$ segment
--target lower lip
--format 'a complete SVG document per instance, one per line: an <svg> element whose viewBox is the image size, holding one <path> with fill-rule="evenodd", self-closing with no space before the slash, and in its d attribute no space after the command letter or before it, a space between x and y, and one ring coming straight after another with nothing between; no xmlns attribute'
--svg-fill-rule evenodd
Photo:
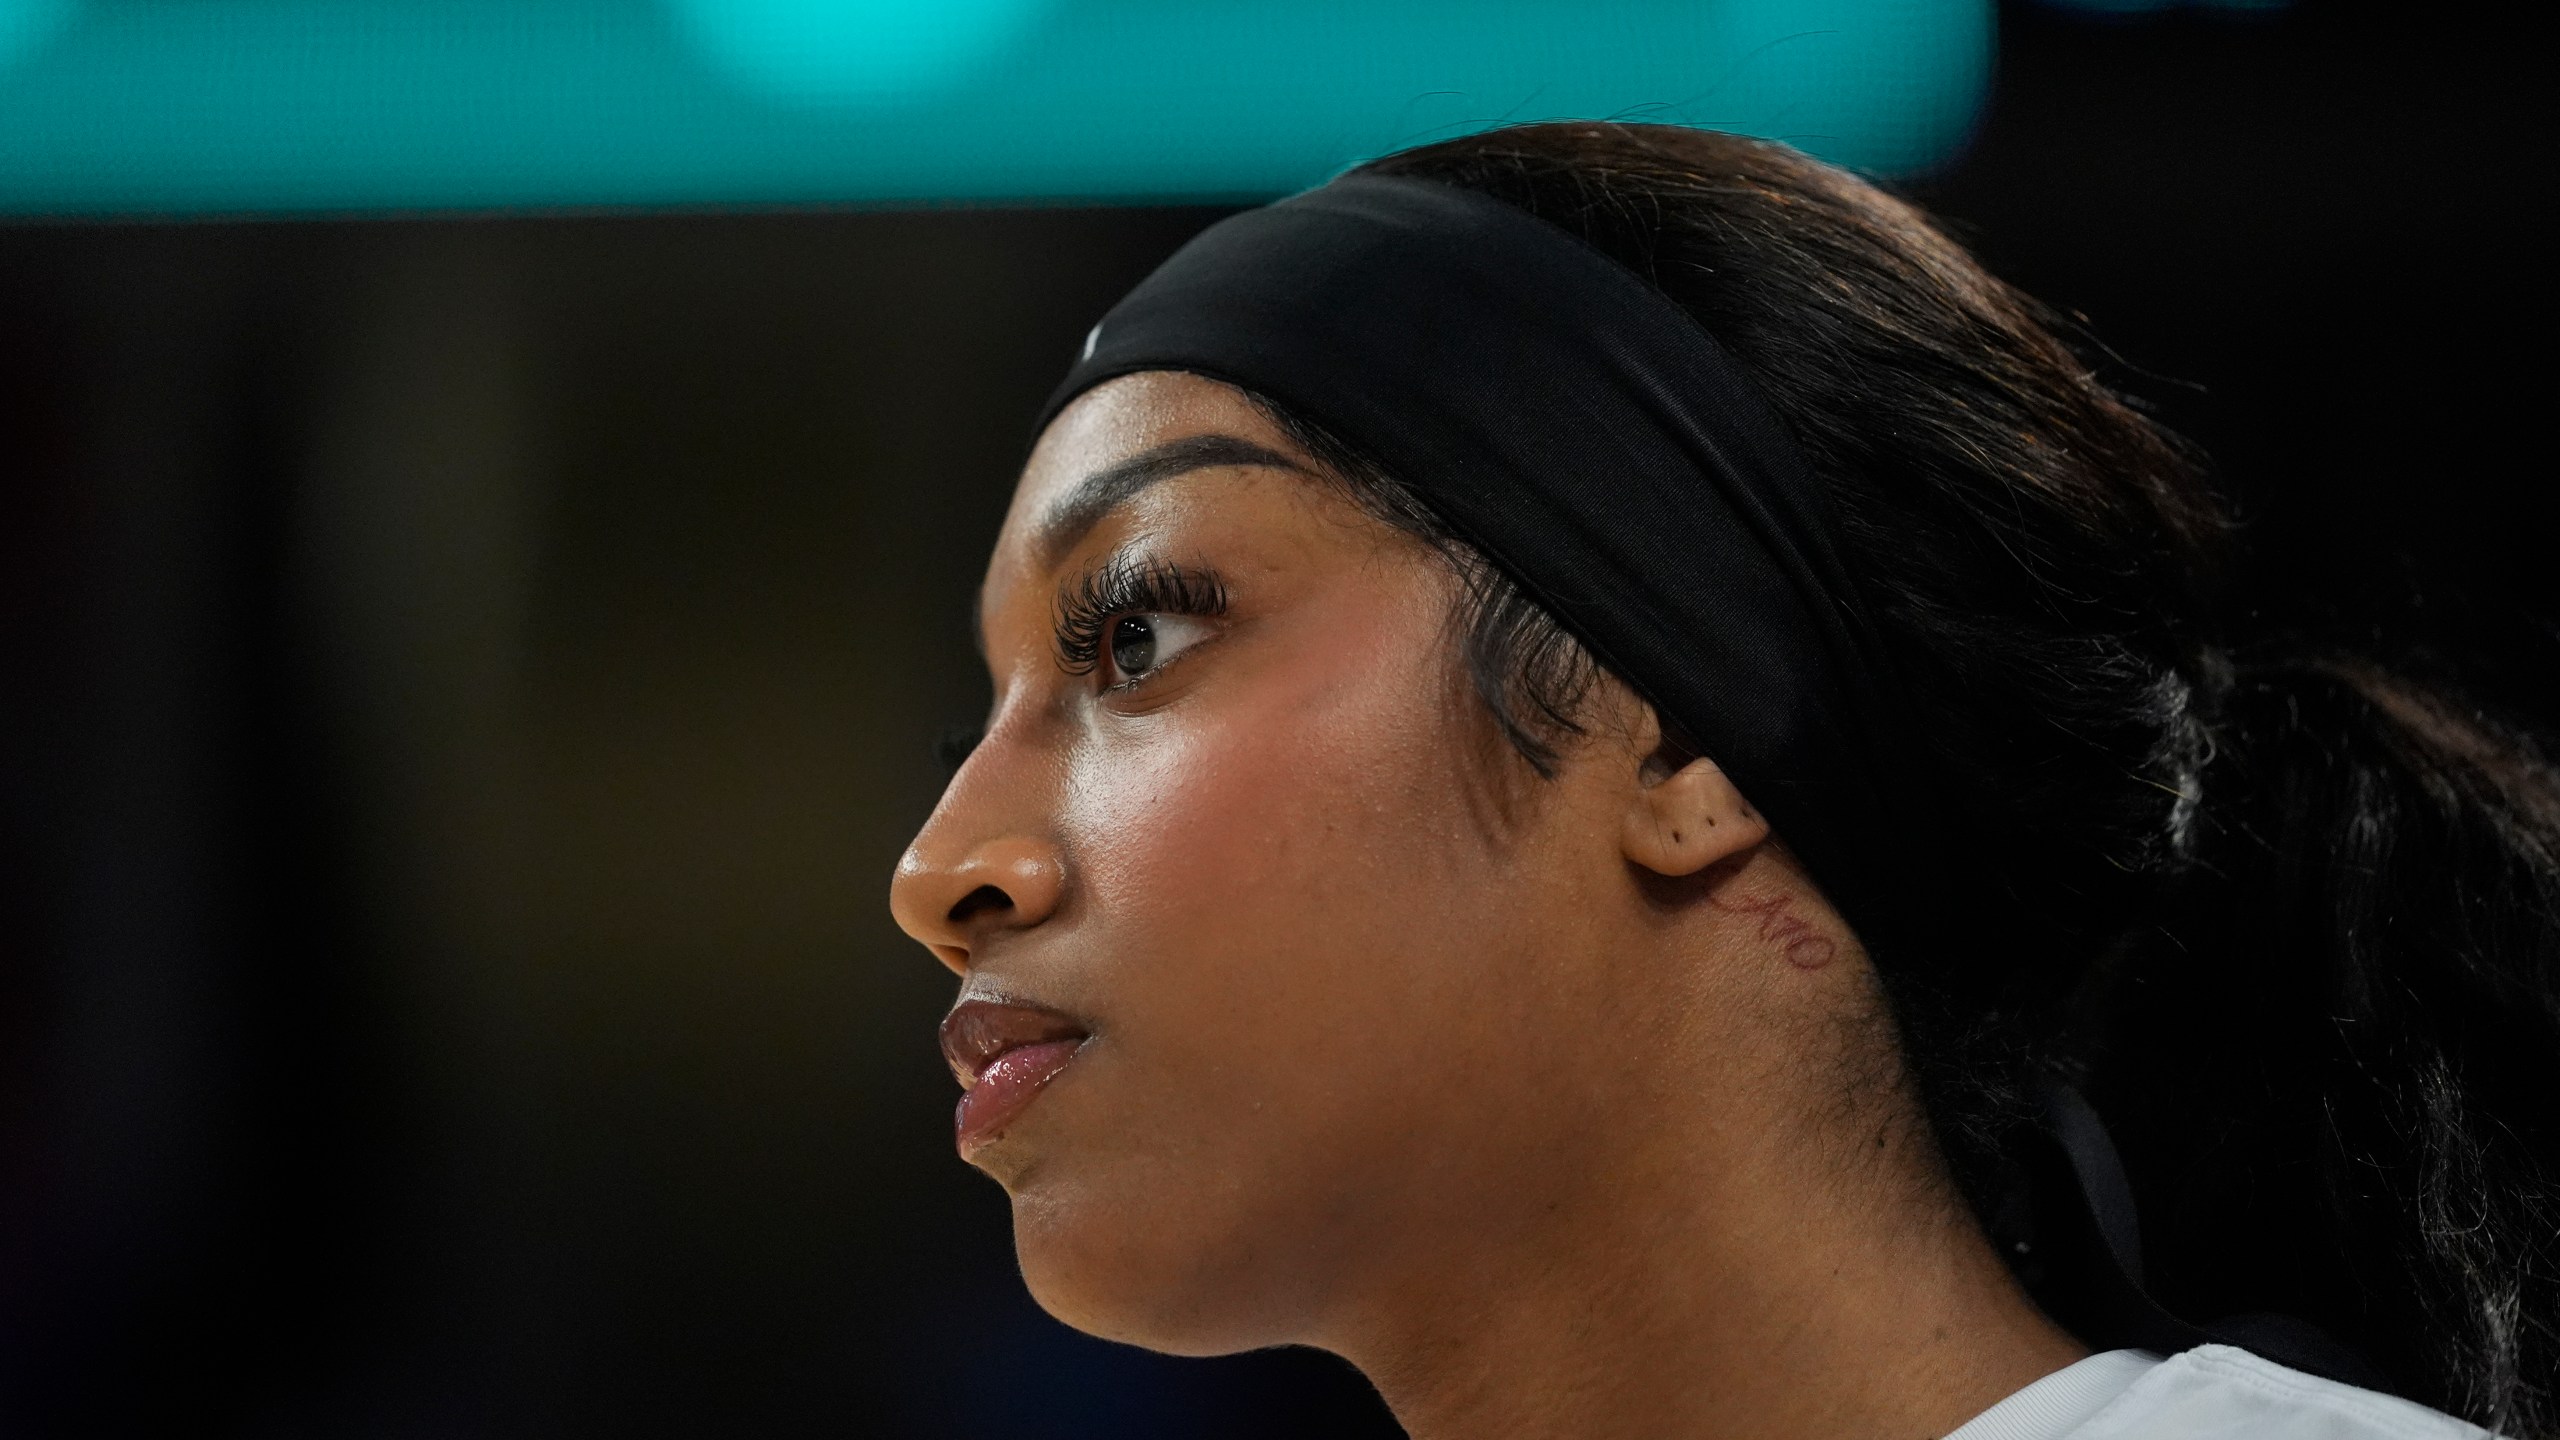
<svg viewBox="0 0 2560 1440"><path fill-rule="evenodd" d="M1073 1060L1084 1042L1082 1037L1013 1047L996 1058L979 1076L975 1084L962 1096L955 1113L956 1142L963 1157L994 1139L1039 1096L1044 1087Z"/></svg>

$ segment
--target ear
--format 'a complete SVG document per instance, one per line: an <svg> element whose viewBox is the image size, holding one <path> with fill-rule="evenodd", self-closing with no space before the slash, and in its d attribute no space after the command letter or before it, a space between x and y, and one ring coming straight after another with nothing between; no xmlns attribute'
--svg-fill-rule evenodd
<svg viewBox="0 0 2560 1440"><path fill-rule="evenodd" d="M1761 844L1770 836L1769 824L1713 762L1701 757L1673 765L1658 753L1646 762L1625 818L1621 846L1627 860L1664 876L1688 876Z"/></svg>

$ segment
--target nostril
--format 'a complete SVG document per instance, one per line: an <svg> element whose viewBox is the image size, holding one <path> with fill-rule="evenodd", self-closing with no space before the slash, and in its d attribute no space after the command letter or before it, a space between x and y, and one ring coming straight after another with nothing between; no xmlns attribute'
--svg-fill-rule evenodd
<svg viewBox="0 0 2560 1440"><path fill-rule="evenodd" d="M956 924L965 922L985 911L1011 909L1013 901L1002 889L992 885L982 885L962 897L948 912L948 920Z"/></svg>

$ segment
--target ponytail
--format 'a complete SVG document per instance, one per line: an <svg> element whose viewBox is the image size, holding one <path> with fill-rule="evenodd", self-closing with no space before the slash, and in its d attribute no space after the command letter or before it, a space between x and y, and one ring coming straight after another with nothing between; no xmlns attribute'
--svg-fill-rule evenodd
<svg viewBox="0 0 2560 1440"><path fill-rule="evenodd" d="M2514 1436L2560 1434L2551 1383L2560 1370L2560 1043L2560 779L2527 737L2437 688L2346 657L2233 665L2208 654L2193 699L2200 749L2181 846L2186 864L2166 921L2146 931L2143 959L2120 972L2085 1082L2124 1147L2153 1245L2152 1289L2172 1311L2198 1317L2273 1308L2309 1319L2378 1364L2401 1392Z"/></svg>
<svg viewBox="0 0 2560 1440"><path fill-rule="evenodd" d="M2368 1361L2388 1388L2523 1439L2560 1440L2560 782L2528 738L2435 686L2344 656L2228 655L2210 646L2234 529L2194 455L2098 378L2057 335L2053 317L1991 277L1912 206L1781 146L1679 127L1573 122L1490 132L1398 153L1366 168L1477 189L1560 225L1663 289L1749 370L1838 506L1848 567L1906 696L1910 745L1945 782L1947 840L1978 860L1990 909L1956 955L1875 957L1900 1027L1903 1059L1956 1185L1995 1238L2015 1223L2041 1087L2075 1084L2113 1134L2138 1204L2150 1298L2188 1322L2272 1311L2318 1327ZM1481 692L1523 752L1572 718L1582 670L1551 663L1573 643L1488 571L1465 643ZM2041 1260L2004 1243L2032 1290Z"/></svg>

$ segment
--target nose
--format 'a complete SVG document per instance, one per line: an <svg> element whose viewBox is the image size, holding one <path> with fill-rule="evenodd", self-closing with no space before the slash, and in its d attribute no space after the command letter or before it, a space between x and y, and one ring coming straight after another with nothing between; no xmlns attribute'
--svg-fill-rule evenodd
<svg viewBox="0 0 2560 1440"><path fill-rule="evenodd" d="M1000 935L1031 929L1055 914L1065 892L1063 859L1051 842L1025 835L1000 835L972 843L951 835L945 814L937 813L902 857L893 880L891 902L894 917L905 932L928 947L947 968L964 975L974 954Z"/></svg>

